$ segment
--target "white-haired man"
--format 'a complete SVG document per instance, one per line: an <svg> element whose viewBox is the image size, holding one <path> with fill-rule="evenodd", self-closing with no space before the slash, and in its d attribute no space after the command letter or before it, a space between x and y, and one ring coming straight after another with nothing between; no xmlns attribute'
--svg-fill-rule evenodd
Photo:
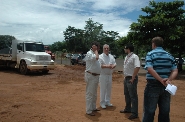
<svg viewBox="0 0 185 122"><path fill-rule="evenodd" d="M113 106L110 102L111 95L112 79L112 74L113 70L116 66L115 58L110 54L109 53L109 45L105 44L103 47L103 53L99 56L99 60L101 68L101 71L99 79L100 87L100 106L105 109L107 104L108 107L109 106Z"/></svg>

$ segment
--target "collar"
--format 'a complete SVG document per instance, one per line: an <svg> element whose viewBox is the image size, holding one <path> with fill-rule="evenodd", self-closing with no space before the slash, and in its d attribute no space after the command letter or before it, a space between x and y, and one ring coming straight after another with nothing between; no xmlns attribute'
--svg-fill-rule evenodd
<svg viewBox="0 0 185 122"><path fill-rule="evenodd" d="M89 52L94 53L92 49L89 50L91 51Z"/></svg>
<svg viewBox="0 0 185 122"><path fill-rule="evenodd" d="M165 50L161 47L157 47L153 49L154 51L157 50Z"/></svg>
<svg viewBox="0 0 185 122"><path fill-rule="evenodd" d="M127 56L128 57L130 57L133 53L134 52L130 52Z"/></svg>
<svg viewBox="0 0 185 122"><path fill-rule="evenodd" d="M103 56L109 56L109 54L107 55L104 53L103 52Z"/></svg>
<svg viewBox="0 0 185 122"><path fill-rule="evenodd" d="M164 49L161 47L157 47L154 49Z"/></svg>

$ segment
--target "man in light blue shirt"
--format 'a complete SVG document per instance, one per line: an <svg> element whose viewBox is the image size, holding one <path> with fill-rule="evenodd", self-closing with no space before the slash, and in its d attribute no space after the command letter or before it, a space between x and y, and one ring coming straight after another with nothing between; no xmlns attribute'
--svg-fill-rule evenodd
<svg viewBox="0 0 185 122"><path fill-rule="evenodd" d="M162 47L163 43L163 39L160 37L156 37L152 39L152 48L153 50L147 53L146 58L146 62L145 69L148 71L146 75L147 83L144 93L144 113L142 122L153 122L154 120L155 111L157 107L157 103L158 104L159 110L158 118L158 122L169 122L170 120L169 114L170 110L170 97L171 99L170 93L168 93L165 89L167 85L167 84L171 84L171 81L177 76L178 72L174 57L169 53L165 51Z"/></svg>

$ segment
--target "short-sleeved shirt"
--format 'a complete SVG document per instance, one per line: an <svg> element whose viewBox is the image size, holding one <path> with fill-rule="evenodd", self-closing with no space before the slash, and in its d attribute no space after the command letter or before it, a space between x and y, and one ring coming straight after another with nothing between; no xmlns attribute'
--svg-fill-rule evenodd
<svg viewBox="0 0 185 122"><path fill-rule="evenodd" d="M126 56L124 61L123 70L124 76L132 76L134 72L134 70L136 67L140 67L140 61L138 56L132 52L130 53Z"/></svg>
<svg viewBox="0 0 185 122"><path fill-rule="evenodd" d="M103 53L99 56L100 67L102 65L108 65L113 64L111 65L116 65L115 59L111 54L105 55L107 54ZM111 75L113 71L113 69L107 68L101 68L101 73L99 74L106 75Z"/></svg>
<svg viewBox="0 0 185 122"><path fill-rule="evenodd" d="M157 72L160 77L164 78L168 78L170 75L172 70L177 69L177 65L176 65L174 57L169 53L166 51L161 47L158 47L156 48L151 51L147 53L145 61L146 61L145 69L147 70L147 68L151 67ZM155 79L151 74L147 72L146 77L146 79Z"/></svg>
<svg viewBox="0 0 185 122"><path fill-rule="evenodd" d="M89 51L88 51L85 58L86 64L86 68L85 72L88 71L92 73L100 74L101 69L100 64L98 60L96 60L96 56L94 52L91 50Z"/></svg>

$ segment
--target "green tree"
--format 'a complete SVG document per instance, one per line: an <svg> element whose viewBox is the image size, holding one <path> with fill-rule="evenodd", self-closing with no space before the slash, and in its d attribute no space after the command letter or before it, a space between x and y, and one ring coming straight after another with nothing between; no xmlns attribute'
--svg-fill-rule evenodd
<svg viewBox="0 0 185 122"><path fill-rule="evenodd" d="M92 41L96 41L100 42L101 45L105 44L109 44L111 46L111 50L113 53L117 53L118 47L117 49L117 44L114 42L117 40L118 36L119 33L112 31L107 31L107 32L103 30L103 24L101 24L97 22L95 22L91 19L90 19L84 23L86 23L84 30L80 29L76 29L75 27L68 26L64 32L64 38L65 36L64 42L66 43L67 49L68 51L73 52L77 52L86 53L89 49L89 47Z"/></svg>
<svg viewBox="0 0 185 122"><path fill-rule="evenodd" d="M89 20L84 22L86 23L86 24L84 28L84 38L86 46L86 48L89 48L91 42L96 41L100 42L102 38L104 32L103 29L103 24L97 23L99 22L94 22L93 20L89 18Z"/></svg>
<svg viewBox="0 0 185 122"><path fill-rule="evenodd" d="M185 11L182 7L184 6L184 1L163 2L160 2L150 1L149 5L142 9L143 12L146 12L146 15L140 15L138 21L131 24L130 29L131 29L129 33L128 32L128 37L131 41L132 39L136 45L146 45L151 45L151 39L156 36L160 36L163 37L164 41L164 48L170 51L176 57L178 52L178 57L182 57L180 56L185 52L184 47L185 49L185 33L184 35L185 29ZM148 50L148 48L145 49Z"/></svg>
<svg viewBox="0 0 185 122"><path fill-rule="evenodd" d="M9 35L0 35L0 49L4 48L11 47L12 41L12 40L17 39L13 36Z"/></svg>
<svg viewBox="0 0 185 122"><path fill-rule="evenodd" d="M84 42L87 50L88 48L89 50L89 46L92 41L98 41L100 44L101 45L107 44L110 45L111 53L112 53L117 55L118 53L118 46L116 42L116 41L119 37L118 34L119 34L118 32L110 31L104 31L103 28L103 24L101 24L97 22L95 22L91 19L90 18L87 22L86 20L86 24L84 30L85 28L84 33L85 33L84 38Z"/></svg>
<svg viewBox="0 0 185 122"><path fill-rule="evenodd" d="M69 27L65 29L67 30L63 32L64 34L65 39L64 40L66 44L67 48L68 46L68 51L71 52L83 52L84 48L85 48L84 43L84 37L83 39L84 35L84 30L80 29L76 29L75 27L67 26Z"/></svg>
<svg viewBox="0 0 185 122"><path fill-rule="evenodd" d="M66 45L66 44L63 40L62 42L58 41L59 42L55 42L51 45L49 45L51 51L54 52L58 51L62 51L67 48Z"/></svg>
<svg viewBox="0 0 185 122"><path fill-rule="evenodd" d="M111 54L119 55L120 54L119 51L120 47L119 49L118 46L116 42L117 42L117 41L120 37L117 35L120 33L113 31L108 31L104 32L106 34L102 37L102 41L101 41L103 46L103 44L108 44L110 47Z"/></svg>
<svg viewBox="0 0 185 122"><path fill-rule="evenodd" d="M67 26L69 27L65 29L67 30L62 33L64 33L64 37L65 39L64 40L66 44L67 48L67 50L71 52L75 52L76 51L75 48L76 50L75 40L75 36L76 28L75 27Z"/></svg>

